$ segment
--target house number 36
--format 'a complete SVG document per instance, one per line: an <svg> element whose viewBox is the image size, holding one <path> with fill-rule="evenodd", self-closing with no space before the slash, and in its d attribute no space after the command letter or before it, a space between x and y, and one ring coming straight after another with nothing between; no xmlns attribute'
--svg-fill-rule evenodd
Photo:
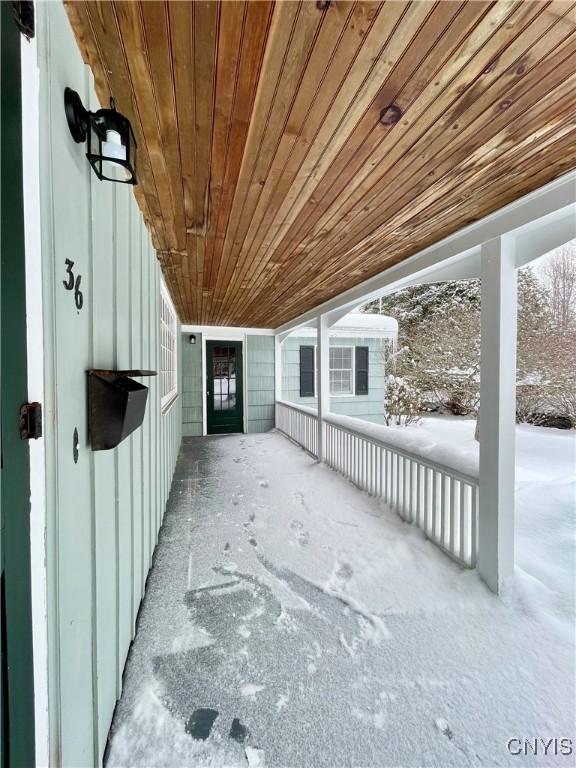
<svg viewBox="0 0 576 768"><path fill-rule="evenodd" d="M62 281L66 290L70 291L74 290L74 297L77 310L81 310L83 305L83 295L80 289L81 275L75 277L72 269L75 263L69 259L65 259L67 279Z"/></svg>

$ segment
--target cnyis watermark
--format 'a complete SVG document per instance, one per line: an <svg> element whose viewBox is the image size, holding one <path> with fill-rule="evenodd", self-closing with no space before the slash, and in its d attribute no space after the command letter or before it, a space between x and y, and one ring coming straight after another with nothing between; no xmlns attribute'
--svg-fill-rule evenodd
<svg viewBox="0 0 576 768"><path fill-rule="evenodd" d="M560 738L555 737L547 738L538 737L530 738L518 738L514 737L509 739L506 744L508 752L512 755L569 756L574 753L572 738Z"/></svg>

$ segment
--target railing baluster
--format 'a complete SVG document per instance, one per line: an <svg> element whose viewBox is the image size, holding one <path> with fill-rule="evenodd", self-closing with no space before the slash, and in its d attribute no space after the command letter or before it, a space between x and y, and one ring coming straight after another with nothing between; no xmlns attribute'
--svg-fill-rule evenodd
<svg viewBox="0 0 576 768"><path fill-rule="evenodd" d="M477 512L478 508L478 488L471 486L471 533L470 540L471 546L470 561L470 565L472 568L476 567L477 559L477 536L478 514Z"/></svg>
<svg viewBox="0 0 576 768"><path fill-rule="evenodd" d="M430 529L430 519L431 515L430 508L430 498L429 500L430 492L430 476L429 478L430 470L428 467L425 467L424 472L424 495L425 511L424 530L427 534Z"/></svg>
<svg viewBox="0 0 576 768"><path fill-rule="evenodd" d="M421 471L422 467L420 464L416 464L416 522L418 526L422 528L422 513L421 490Z"/></svg>
<svg viewBox="0 0 576 768"><path fill-rule="evenodd" d="M402 498L401 503L402 515L404 519L407 519L408 511L407 513L408 506L407 497L408 499L407 488L407 474L408 462L406 457L402 456L401 468L402 482Z"/></svg>
<svg viewBox="0 0 576 768"><path fill-rule="evenodd" d="M374 469L373 471L374 463L374 451L375 445L370 441L368 444L369 470L369 491L371 495L375 495L374 492L375 491L374 484Z"/></svg>
<svg viewBox="0 0 576 768"><path fill-rule="evenodd" d="M459 555L462 560L465 560L466 552L466 546L465 537L466 533L465 526L465 484L460 481L459 506L459 536L460 540L459 549Z"/></svg>
<svg viewBox="0 0 576 768"><path fill-rule="evenodd" d="M409 490L408 505L408 518L410 522L413 522L413 498L414 484L413 473L414 463L412 460L408 460L408 486Z"/></svg>
<svg viewBox="0 0 576 768"><path fill-rule="evenodd" d="M464 565L475 568L477 556L478 481L474 478L467 479L454 470L387 445L372 437L326 420L323 425L324 443L326 450L326 463L372 495L382 499L406 520L417 525L433 540L449 552ZM318 456L317 415L298 405L276 402L276 421L279 430L314 456Z"/></svg>
<svg viewBox="0 0 576 768"><path fill-rule="evenodd" d="M440 539L443 546L446 546L446 490L445 485L446 481L446 477L444 473L440 473L440 522Z"/></svg>
<svg viewBox="0 0 576 768"><path fill-rule="evenodd" d="M369 494L371 493L371 443L365 441L364 453L365 461L365 487Z"/></svg>
<svg viewBox="0 0 576 768"><path fill-rule="evenodd" d="M436 506L435 502L436 494L436 473L434 467L431 470L431 478L430 501L431 499L430 507L431 517L430 530L429 532L432 537L435 538L436 521Z"/></svg>
<svg viewBox="0 0 576 768"><path fill-rule="evenodd" d="M387 449L386 452L386 502L392 506L392 456L391 451Z"/></svg>
<svg viewBox="0 0 576 768"><path fill-rule="evenodd" d="M456 482L454 478L450 476L449 479L449 543L448 547L450 552L454 552L455 538L455 507L454 500L455 484Z"/></svg>
<svg viewBox="0 0 576 768"><path fill-rule="evenodd" d="M404 495L403 502L404 516L406 520L410 521L410 479L409 475L410 471L410 462L408 458L404 457L403 465L404 483Z"/></svg>

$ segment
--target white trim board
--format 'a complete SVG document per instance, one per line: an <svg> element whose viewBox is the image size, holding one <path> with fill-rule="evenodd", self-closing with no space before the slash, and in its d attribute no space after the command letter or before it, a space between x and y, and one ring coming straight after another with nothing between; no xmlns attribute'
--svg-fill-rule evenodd
<svg viewBox="0 0 576 768"><path fill-rule="evenodd" d="M23 180L26 294L27 362L28 372L28 400L42 403L44 420L50 417L46 410L44 383L44 345L42 263L40 185L40 138L39 134L40 116L40 78L37 37L27 40L21 36L22 114ZM29 441L30 463L30 530L31 586L36 766L45 766L49 764L48 664L47 592L46 553L45 539L46 533L45 438Z"/></svg>
<svg viewBox="0 0 576 768"><path fill-rule="evenodd" d="M352 326L341 328L333 326L329 328L329 338L347 338L360 339L364 338L381 339L395 339L398 335L397 331L372 330L360 327L356 328ZM298 338L316 338L317 334L316 329L308 325L298 327L292 332L288 335ZM288 337L287 335L280 339L283 343Z"/></svg>
<svg viewBox="0 0 576 768"><path fill-rule="evenodd" d="M276 328L275 333L280 334L302 326L322 314L329 314L329 326L353 309L375 297L410 284L479 276L480 250L482 244L500 236L510 235L517 245L517 266L521 266L576 236L576 171L571 171L559 178L406 259Z"/></svg>
<svg viewBox="0 0 576 768"><path fill-rule="evenodd" d="M203 335L217 334L216 339L226 339L235 340L250 335L275 335L274 329L254 328L245 327L223 326L181 325L181 333L199 333Z"/></svg>

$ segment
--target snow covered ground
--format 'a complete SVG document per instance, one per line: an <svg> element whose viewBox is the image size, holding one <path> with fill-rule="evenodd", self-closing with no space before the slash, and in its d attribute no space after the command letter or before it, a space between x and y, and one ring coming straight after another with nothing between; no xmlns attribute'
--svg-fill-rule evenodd
<svg viewBox="0 0 576 768"><path fill-rule="evenodd" d="M519 425L516 430L516 540L517 590L524 592L527 599L532 591L534 609L546 611L552 621L560 621L560 627L569 632L573 632L571 617L574 611L576 579L575 566L576 526L576 433L572 430L561 430ZM428 444L450 445L470 458L478 454L478 444L474 439L475 420L455 417L430 417L402 431L415 439L423 434Z"/></svg>
<svg viewBox="0 0 576 768"><path fill-rule="evenodd" d="M108 766L472 766L574 766L574 755L545 755L540 741L538 755L514 755L506 747L510 739L574 739L574 435L521 426L518 444L518 564L516 584L501 600L490 593L473 572L462 570L425 539L421 532L276 433L195 439L183 446L135 640L126 670L124 692L115 713ZM473 422L426 419L418 428L441 442L449 429L453 439L473 440Z"/></svg>

